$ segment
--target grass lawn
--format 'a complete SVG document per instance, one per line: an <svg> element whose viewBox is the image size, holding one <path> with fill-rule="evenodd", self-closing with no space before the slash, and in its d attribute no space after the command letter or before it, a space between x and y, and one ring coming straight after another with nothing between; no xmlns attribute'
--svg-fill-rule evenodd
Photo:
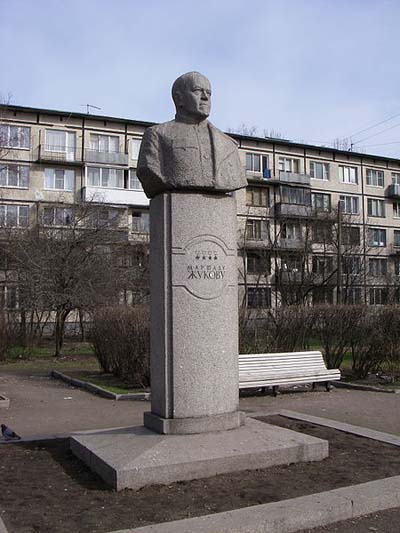
<svg viewBox="0 0 400 533"><path fill-rule="evenodd" d="M89 343L69 342L65 344L60 357L54 357L54 346L49 341L40 346L28 347L15 346L9 349L5 360L0 362L0 371L25 372L37 373L41 374L45 373L49 373L54 369L64 372L72 370L88 370L95 372L100 370L97 360L94 355L93 346Z"/></svg>
<svg viewBox="0 0 400 533"><path fill-rule="evenodd" d="M0 372L5 372L39 374L48 374L53 370L57 370L74 378L89 382L104 388L117 394L123 394L137 392L143 392L144 389L138 388L126 383L112 375L103 373L94 354L93 346L89 343L69 342L65 344L60 357L54 357L54 347L49 341L40 346L30 348L15 346L10 349L8 353L5 361L0 361Z"/></svg>
<svg viewBox="0 0 400 533"><path fill-rule="evenodd" d="M97 372L81 370L72 370L67 373L70 377L94 384L117 394L124 394L147 391L148 389L139 388L122 381L118 378L110 374L105 374L98 371Z"/></svg>

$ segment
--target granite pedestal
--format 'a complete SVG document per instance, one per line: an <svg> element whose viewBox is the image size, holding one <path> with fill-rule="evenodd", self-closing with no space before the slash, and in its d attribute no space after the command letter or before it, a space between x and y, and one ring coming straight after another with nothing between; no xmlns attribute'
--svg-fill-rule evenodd
<svg viewBox="0 0 400 533"><path fill-rule="evenodd" d="M233 429L240 426L241 418L238 409L238 316L236 203L233 195L187 192L170 192L161 194L151 200L150 209L151 230L150 247L151 326L151 413L145 413L144 422L146 427L163 434L181 434Z"/></svg>
<svg viewBox="0 0 400 533"><path fill-rule="evenodd" d="M71 438L71 451L116 490L128 488L135 489L154 484L167 484L178 481L211 477L218 474L263 468L281 464L321 460L328 456L328 445L327 441L251 419L247 419L245 425L237 429L190 435L160 435L142 426L73 434Z"/></svg>

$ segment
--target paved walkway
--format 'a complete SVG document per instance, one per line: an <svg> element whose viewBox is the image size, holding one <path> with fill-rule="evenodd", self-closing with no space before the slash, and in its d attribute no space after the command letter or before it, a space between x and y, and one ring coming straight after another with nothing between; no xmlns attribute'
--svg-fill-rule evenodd
<svg viewBox="0 0 400 533"><path fill-rule="evenodd" d="M59 436L66 435L73 431L142 424L143 412L151 408L148 401L115 401L101 398L44 375L17 374L7 371L0 374L0 392L11 400L10 409L0 409L0 421L10 426L25 438L34 438L40 436ZM337 389L329 393L322 390L318 391L283 393L275 398L271 395L244 398L240 399L240 408L246 412L269 411L287 409L328 418L394 434L400 435L400 394L393 394Z"/></svg>

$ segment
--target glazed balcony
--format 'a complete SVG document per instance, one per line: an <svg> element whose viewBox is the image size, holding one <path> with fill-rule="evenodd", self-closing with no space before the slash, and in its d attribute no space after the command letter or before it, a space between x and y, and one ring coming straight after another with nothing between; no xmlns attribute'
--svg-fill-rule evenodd
<svg viewBox="0 0 400 533"><path fill-rule="evenodd" d="M95 150L89 149L84 149L84 162L89 163L106 164L124 166L128 166L128 154L121 151L115 152Z"/></svg>
<svg viewBox="0 0 400 533"><path fill-rule="evenodd" d="M279 171L278 175L270 175L270 177L265 179L272 183L280 184L285 185L293 185L305 187L311 187L311 178L309 175L300 173L283 171Z"/></svg>
<svg viewBox="0 0 400 533"><path fill-rule="evenodd" d="M87 186L82 188L82 197L83 201L98 203L105 203L115 205L124 205L145 206L149 206L149 201L143 191L101 187L93 187Z"/></svg>
<svg viewBox="0 0 400 533"><path fill-rule="evenodd" d="M288 217L288 218L292 217L296 218L297 217L309 218L312 214L312 207L308 205L298 204L292 204L284 203L280 202L280 203L275 204L275 216L280 217Z"/></svg>

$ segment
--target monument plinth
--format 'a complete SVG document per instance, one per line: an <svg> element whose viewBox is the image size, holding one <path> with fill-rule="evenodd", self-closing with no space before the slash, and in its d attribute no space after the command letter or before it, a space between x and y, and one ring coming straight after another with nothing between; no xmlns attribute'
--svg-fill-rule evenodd
<svg viewBox="0 0 400 533"><path fill-rule="evenodd" d="M151 413L145 413L144 425L161 433L195 433L231 429L240 426L238 407L238 321L236 203L232 195L216 194L166 192L151 199L150 214L151 221L150 256L151 311Z"/></svg>

